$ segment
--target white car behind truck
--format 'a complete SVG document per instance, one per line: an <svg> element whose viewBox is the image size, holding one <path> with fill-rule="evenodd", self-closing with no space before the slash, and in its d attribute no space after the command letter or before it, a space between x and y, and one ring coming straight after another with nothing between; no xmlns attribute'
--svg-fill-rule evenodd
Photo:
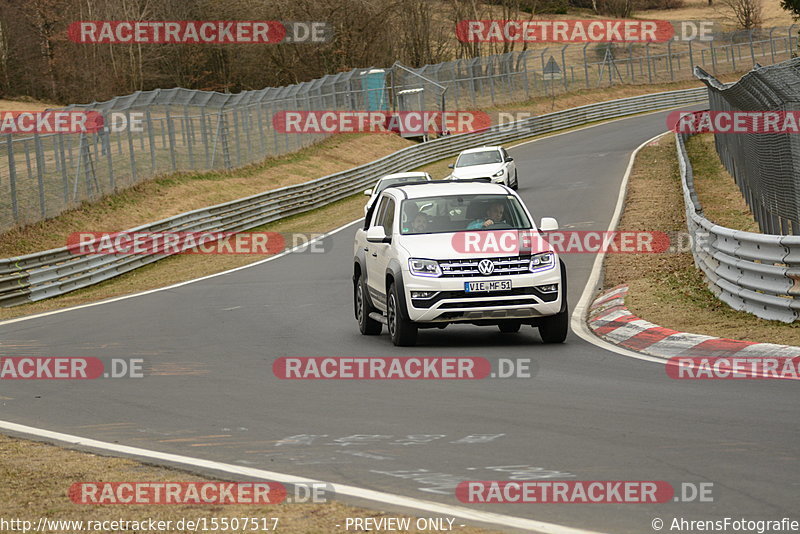
<svg viewBox="0 0 800 534"><path fill-rule="evenodd" d="M416 184L389 186L382 192L355 236L353 274L355 315L362 335L378 335L386 324L393 343L400 346L415 345L419 328L443 327L453 323L469 323L477 325L496 325L503 333L515 333L524 325L536 326L545 343L560 343L566 339L569 321L566 294L566 269L558 256L541 237L530 213L516 192L503 185L473 182L422 182ZM488 251L486 243L495 244L506 235L511 238L522 235L535 246ZM544 231L557 230L556 219L544 218L539 228Z"/></svg>
<svg viewBox="0 0 800 534"><path fill-rule="evenodd" d="M513 159L503 147L499 146L483 146L462 151L458 156L455 163L448 166L452 169L450 180L458 180L483 178L495 183L501 183L515 190L518 189L518 181L516 165Z"/></svg>
<svg viewBox="0 0 800 534"><path fill-rule="evenodd" d="M426 172L419 172L415 171L413 172L394 173L381 177L373 188L367 189L363 193L370 198L364 206L365 215L374 203L379 194L388 186L403 183L422 181L432 181L431 175Z"/></svg>

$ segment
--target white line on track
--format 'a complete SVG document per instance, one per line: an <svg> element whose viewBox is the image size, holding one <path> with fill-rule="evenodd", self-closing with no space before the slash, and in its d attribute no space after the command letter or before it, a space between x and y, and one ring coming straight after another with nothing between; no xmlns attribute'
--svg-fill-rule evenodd
<svg viewBox="0 0 800 534"><path fill-rule="evenodd" d="M624 356L657 363L666 364L666 360L630 351L608 342L594 335L589 329L585 321L586 313L592 299L597 290L597 286L603 269L603 263L606 253L601 251L596 257L590 275L578 303L573 311L571 318L571 327L574 333L586 341L598 347ZM666 132L653 137L638 146L630 156L629 162L621 184L616 206L607 231L610 232L615 230L621 217L626 196L627 186L635 159L639 151L650 143L670 132Z"/></svg>
<svg viewBox="0 0 800 534"><path fill-rule="evenodd" d="M0 421L0 428L14 432L69 444L143 458L215 471L288 484L330 484L334 490L334 494L381 503L425 513L458 518L479 523L550 534L598 534L592 531L583 530L535 520L510 516L445 504L346 485L332 484L321 481L270 471L144 449L100 441L31 427L8 422Z"/></svg>

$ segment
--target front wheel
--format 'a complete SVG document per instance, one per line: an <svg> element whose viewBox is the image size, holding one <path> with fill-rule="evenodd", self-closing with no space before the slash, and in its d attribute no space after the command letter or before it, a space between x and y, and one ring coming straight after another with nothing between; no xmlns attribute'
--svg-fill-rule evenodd
<svg viewBox="0 0 800 534"><path fill-rule="evenodd" d="M368 302L366 294L367 290L363 277L359 274L354 286L354 305L355 315L362 335L379 335L382 330L382 323L369 317L369 313L376 311Z"/></svg>
<svg viewBox="0 0 800 534"><path fill-rule="evenodd" d="M510 187L514 190L518 190L518 185L519 187L517 173L516 168L515 170L513 185Z"/></svg>
<svg viewBox="0 0 800 534"><path fill-rule="evenodd" d="M396 346L414 346L416 343L418 330L415 324L405 317L405 311L401 309L400 300L398 296L397 288L397 284L391 284L388 291L387 314L388 327L392 342Z"/></svg>
<svg viewBox="0 0 800 534"><path fill-rule="evenodd" d="M569 316L568 307L565 306L564 309L555 315L544 318L538 327L540 335L544 343L550 344L557 343L563 343L567 337L569 325Z"/></svg>
<svg viewBox="0 0 800 534"><path fill-rule="evenodd" d="M563 343L567 336L569 329L569 310L567 300L567 278L566 267L562 260L560 261L562 306L560 311L556 314L542 319L538 327L540 335L544 343Z"/></svg>

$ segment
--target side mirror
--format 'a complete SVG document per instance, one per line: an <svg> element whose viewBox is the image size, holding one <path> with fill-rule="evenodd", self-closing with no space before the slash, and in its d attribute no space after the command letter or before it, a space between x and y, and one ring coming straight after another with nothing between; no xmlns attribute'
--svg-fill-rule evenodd
<svg viewBox="0 0 800 534"><path fill-rule="evenodd" d="M509 157L505 160L508 162L510 162L514 161L514 158L513 157Z"/></svg>
<svg viewBox="0 0 800 534"><path fill-rule="evenodd" d="M541 221L539 229L541 231L553 231L558 230L558 223L555 218L547 217L543 217Z"/></svg>
<svg viewBox="0 0 800 534"><path fill-rule="evenodd" d="M369 228L366 232L366 241L373 243L387 243L391 241L390 237L386 235L386 232L383 226L374 226Z"/></svg>
<svg viewBox="0 0 800 534"><path fill-rule="evenodd" d="M450 169L454 169L454 164L449 164L448 167Z"/></svg>
<svg viewBox="0 0 800 534"><path fill-rule="evenodd" d="M371 196L372 194L372 189L367 189L362 193L366 196Z"/></svg>

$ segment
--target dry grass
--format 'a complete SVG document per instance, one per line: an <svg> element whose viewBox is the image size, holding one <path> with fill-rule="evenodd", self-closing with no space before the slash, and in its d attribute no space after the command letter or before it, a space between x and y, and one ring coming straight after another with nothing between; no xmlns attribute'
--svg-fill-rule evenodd
<svg viewBox="0 0 800 534"><path fill-rule="evenodd" d="M635 314L656 324L675 330L748 341L800 345L800 324L786 324L775 321L766 321L749 314L735 311L714 297L707 288L699 272L694 265L691 252L656 254L609 254L605 266L605 286L610 288L626 282L630 288L626 306ZM619 226L619 230L645 230L671 232L686 230L681 188L674 141L671 136L665 136L639 152L629 183L625 210ZM713 199L707 198L708 203L714 203Z"/></svg>
<svg viewBox="0 0 800 534"><path fill-rule="evenodd" d="M293 533L323 533L337 531L336 524L344 525L346 517L408 517L331 502L324 504L302 504L195 506L138 505L132 506L108 505L78 505L69 500L67 492L71 484L78 482L134 481L157 482L202 481L211 479L198 477L183 471L144 464L132 460L108 457L65 449L42 443L0 436L0 480L4 481L0 493L0 500L3 504L3 518L7 520L14 518L31 521L36 525L39 517L45 516L52 520L122 520L139 521L148 519L177 521L181 519L251 517L279 518L277 531ZM469 527L457 529L466 534L487 533L491 531ZM251 532L246 530L227 530L226 532ZM174 529L161 532L187 532ZM456 519L454 527L462 522Z"/></svg>
<svg viewBox="0 0 800 534"><path fill-rule="evenodd" d="M684 7L668 10L642 10L635 13L636 19L672 20L670 21L685 20L709 20L721 23L729 29L733 29L731 20L722 2L717 0L710 7L707 0L684 0ZM794 22L790 13L780 8L780 0L762 0L762 9L763 27L788 26Z"/></svg>
<svg viewBox="0 0 800 534"><path fill-rule="evenodd" d="M303 182L370 162L414 143L393 135L376 135L361 134L335 136L297 153L270 159L263 163L230 172L180 173L150 180L94 203L86 203L55 218L4 233L0 237L0 257L9 257L64 246L69 233L84 231L119 231L196 209Z"/></svg>
<svg viewBox="0 0 800 534"><path fill-rule="evenodd" d="M722 164L715 150L713 133L692 136L687 143L687 152L691 160L695 178L695 188L706 217L717 224L734 229L752 232L759 232L759 227L733 178Z"/></svg>
<svg viewBox="0 0 800 534"><path fill-rule="evenodd" d="M0 112L17 111L42 111L50 107L55 107L55 105L42 102L31 99L10 100L0 99Z"/></svg>

